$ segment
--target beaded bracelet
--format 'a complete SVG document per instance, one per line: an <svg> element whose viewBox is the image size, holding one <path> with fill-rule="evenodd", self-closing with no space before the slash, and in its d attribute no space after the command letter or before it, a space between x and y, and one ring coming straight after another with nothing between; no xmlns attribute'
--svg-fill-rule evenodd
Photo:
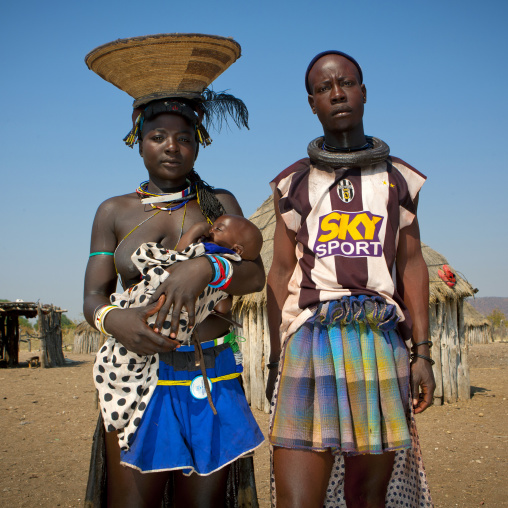
<svg viewBox="0 0 508 508"><path fill-rule="evenodd" d="M207 254L204 256L210 264L212 269L212 277L210 281L211 284L217 277L218 272L217 261L213 259L214 258L210 255Z"/></svg>
<svg viewBox="0 0 508 508"><path fill-rule="evenodd" d="M97 330L106 336L111 337L112 335L105 330L104 325L105 318L109 312L113 310L119 308L114 305L104 305L99 307L98 307L94 313L94 323Z"/></svg>
<svg viewBox="0 0 508 508"><path fill-rule="evenodd" d="M210 280L209 284L215 284L225 277L225 270L224 265L220 262L224 259L219 256L212 255L210 254L205 255L205 256L211 264L213 271L212 279Z"/></svg>
<svg viewBox="0 0 508 508"><path fill-rule="evenodd" d="M210 255L206 255L213 259L213 265L215 268L215 276L212 280L207 286L217 289L226 289L229 285L232 279L233 271L232 263L228 260L220 256Z"/></svg>
<svg viewBox="0 0 508 508"><path fill-rule="evenodd" d="M435 361L431 359L431 358L417 353L413 353L410 358L412 362L415 358L416 357L421 358L426 360L432 365L436 364L435 363Z"/></svg>

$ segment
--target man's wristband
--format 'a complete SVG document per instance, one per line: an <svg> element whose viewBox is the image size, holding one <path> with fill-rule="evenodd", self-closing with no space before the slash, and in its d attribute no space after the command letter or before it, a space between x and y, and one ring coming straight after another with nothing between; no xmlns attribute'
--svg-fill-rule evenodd
<svg viewBox="0 0 508 508"><path fill-rule="evenodd" d="M427 361L432 365L436 364L434 363L436 362L429 357L417 353L413 353L411 356L411 360L412 362L415 358L416 357L421 358Z"/></svg>
<svg viewBox="0 0 508 508"><path fill-rule="evenodd" d="M432 348L433 342L429 340L425 340L427 341L424 341L414 344L413 347L419 347L417 346L428 344L430 349L431 346Z"/></svg>

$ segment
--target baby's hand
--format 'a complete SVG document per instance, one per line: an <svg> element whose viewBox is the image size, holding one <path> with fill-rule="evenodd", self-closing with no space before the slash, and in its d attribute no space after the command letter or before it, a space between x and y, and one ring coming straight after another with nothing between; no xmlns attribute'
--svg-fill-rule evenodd
<svg viewBox="0 0 508 508"><path fill-rule="evenodd" d="M206 222L200 222L193 225L183 234L176 247L175 250L179 251L183 250L191 244L196 243L202 240L203 236L208 238L211 226Z"/></svg>

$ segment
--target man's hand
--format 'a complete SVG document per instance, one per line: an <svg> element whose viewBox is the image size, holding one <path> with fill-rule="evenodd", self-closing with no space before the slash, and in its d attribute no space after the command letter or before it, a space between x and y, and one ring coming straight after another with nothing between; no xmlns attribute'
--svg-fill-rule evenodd
<svg viewBox="0 0 508 508"><path fill-rule="evenodd" d="M411 365L411 388L414 413L419 414L428 408L432 403L434 393L436 385L431 365L427 360L417 357Z"/></svg>

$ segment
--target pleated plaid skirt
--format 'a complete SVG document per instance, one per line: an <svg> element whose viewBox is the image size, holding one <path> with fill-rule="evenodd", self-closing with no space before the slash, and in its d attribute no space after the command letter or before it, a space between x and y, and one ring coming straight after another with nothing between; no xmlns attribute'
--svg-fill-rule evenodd
<svg viewBox="0 0 508 508"><path fill-rule="evenodd" d="M357 454L376 453L411 448L410 424L409 351L395 328L399 319L394 305L389 305L380 297L343 297L340 301L324 302L315 313L288 341L283 353L278 392L269 439L274 446L322 451L330 448L333 453Z"/></svg>

